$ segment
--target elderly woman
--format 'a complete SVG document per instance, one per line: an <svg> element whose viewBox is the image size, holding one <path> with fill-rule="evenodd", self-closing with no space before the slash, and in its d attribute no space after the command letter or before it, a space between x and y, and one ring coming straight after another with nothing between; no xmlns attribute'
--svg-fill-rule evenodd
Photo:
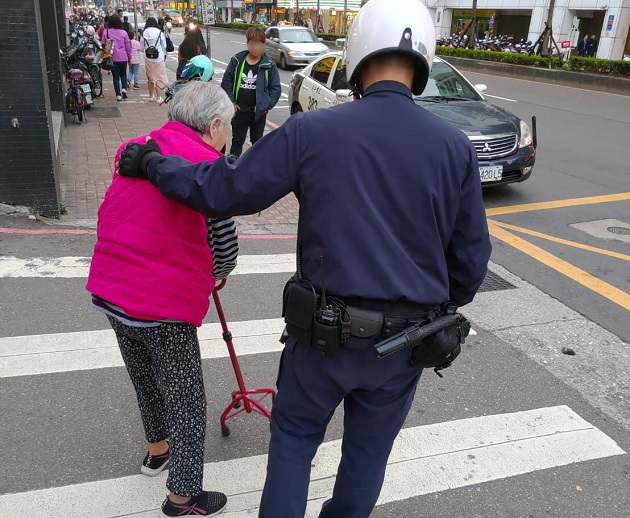
<svg viewBox="0 0 630 518"><path fill-rule="evenodd" d="M162 505L162 516L208 516L218 512L225 506L227 499L222 493L202 491L206 420L206 403L197 330L206 314L215 282L207 222L204 216L163 196L153 184L115 175L98 213L98 239L94 252L87 287L92 296L95 307L106 314L115 332L124 361L136 393L148 447L141 469L145 475L156 476L170 463L170 470L166 485L170 493ZM212 161L219 157L230 131L233 105L219 85L193 80L177 91L168 106L169 122L149 134L165 152L193 161ZM225 258L226 249L234 248L222 243L220 255ZM224 221L220 226L222 239L227 225ZM144 135L132 141L145 142L148 136ZM119 149L116 160L125 147L126 143Z"/></svg>

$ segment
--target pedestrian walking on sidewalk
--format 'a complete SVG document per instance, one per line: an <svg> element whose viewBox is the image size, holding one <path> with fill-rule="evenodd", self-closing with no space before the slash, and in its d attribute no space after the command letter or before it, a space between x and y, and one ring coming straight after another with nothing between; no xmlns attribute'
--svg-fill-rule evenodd
<svg viewBox="0 0 630 518"><path fill-rule="evenodd" d="M140 42L137 38L137 33L134 33L134 38L130 41L131 51L131 57L129 63L129 74L127 80L128 84L131 84L133 79L133 88L138 91L139 87L139 68L141 61L142 44Z"/></svg>
<svg viewBox="0 0 630 518"><path fill-rule="evenodd" d="M324 503L318 518L369 518L380 495L391 450L410 410L423 369L444 369L456 361L469 328L454 311L472 301L485 276L491 250L476 151L462 131L413 102L426 88L436 49L435 28L431 12L418 0L368 0L357 14L347 39L344 57L348 81L359 99L321 110L296 114L256 144L239 159L221 158L212 164L190 162L158 152L156 142L130 145L121 156L119 174L147 177L167 196L214 218L262 211L293 191L300 201L297 274L286 285L283 298L287 337L279 368L277 397L273 403L267 473L258 518L300 518L305 516L313 458L340 403L345 406L342 454L330 499ZM418 341L418 325L460 318L443 331ZM374 346L399 335L401 349L380 359ZM417 348L404 347L407 339ZM443 516L454 514L445 508Z"/></svg>
<svg viewBox="0 0 630 518"><path fill-rule="evenodd" d="M128 20L128 16L123 16L123 30L125 30L129 35L130 39L133 38L133 32L134 32Z"/></svg>
<svg viewBox="0 0 630 518"><path fill-rule="evenodd" d="M144 475L155 476L171 463L166 485L170 493L161 508L162 517L208 516L219 512L226 504L226 496L221 493L203 490L204 446L206 427L206 400L197 330L206 314L216 279L224 277L234 268L237 248L235 224L231 219L211 222L216 231L209 235L206 216L166 198L148 182L140 182L115 174L98 213L98 240L94 250L87 286L96 309L106 314L116 335L122 356L136 393L148 447L141 469ZM233 108L229 99L219 85L195 81L182 87L168 105L169 122L148 135L169 153L190 160L211 162L218 158L229 134ZM216 257L208 244L210 236L218 251ZM130 142L146 142L146 134ZM116 161L127 143L118 150Z"/></svg>
<svg viewBox="0 0 630 518"><path fill-rule="evenodd" d="M235 115L232 124L233 135L230 154L239 157L242 153L243 147L249 130L251 143L255 144L264 134L267 113L277 104L281 95L280 77L275 63L264 54L266 38L263 29L251 27L247 30L246 35L248 50L236 54L230 61L223 78L221 86L227 93L234 104Z"/></svg>
<svg viewBox="0 0 630 518"><path fill-rule="evenodd" d="M104 32L107 29L108 25L109 16L105 16L101 24L98 28L97 32L98 34L99 40L101 39Z"/></svg>
<svg viewBox="0 0 630 518"><path fill-rule="evenodd" d="M148 83L148 88L150 97L148 101L157 101L159 103L163 102L162 91L169 83L166 68L166 40L162 32L159 28L157 20L150 16L146 21L145 28L142 34L143 51L145 54L145 64Z"/></svg>
<svg viewBox="0 0 630 518"><path fill-rule="evenodd" d="M598 47L598 42L594 33L588 40L586 46L586 54L587 56L592 58L596 56Z"/></svg>
<svg viewBox="0 0 630 518"><path fill-rule="evenodd" d="M589 44L589 35L585 34L583 38L578 42L577 49L576 49L579 56L583 57L587 57L588 48Z"/></svg>
<svg viewBox="0 0 630 518"><path fill-rule="evenodd" d="M199 55L207 56L207 47L202 32L198 27L189 31L180 45L178 49L178 67L176 73L176 78L177 80L181 79L183 69L190 60Z"/></svg>
<svg viewBox="0 0 630 518"><path fill-rule="evenodd" d="M107 40L112 40L114 45L112 56L114 67L112 71L114 90L118 101L127 100L127 64L131 58L131 47L128 33L123 29L121 17L115 16L110 16L108 23L108 27L104 32L101 40L104 45Z"/></svg>

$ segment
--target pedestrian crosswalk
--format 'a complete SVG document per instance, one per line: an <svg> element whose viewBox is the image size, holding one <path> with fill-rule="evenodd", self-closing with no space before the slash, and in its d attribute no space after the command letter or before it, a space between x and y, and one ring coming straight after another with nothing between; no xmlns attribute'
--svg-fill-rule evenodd
<svg viewBox="0 0 630 518"><path fill-rule="evenodd" d="M559 406L508 414L494 415L402 429L391 454L385 482L378 504L394 502L425 494L467 486L574 463L620 455L625 453L615 442L566 406ZM0 516L9 518L25 516L45 516L49 518L107 518L127 516L147 518L157 516L156 496L162 493L166 477L165 473L153 479L138 475L69 486L0 496ZM204 480L210 481L215 489L225 492L230 497L224 518L242 518L254 515L264 483L266 456L261 455L205 464ZM316 517L332 490L336 470L341 454L341 440L323 443L314 459L307 516Z"/></svg>
<svg viewBox="0 0 630 518"><path fill-rule="evenodd" d="M404 428L398 438L391 455L379 506L427 495L598 460L627 454L615 440L568 406L560 404L548 406L533 405L514 412L492 412ZM157 518L159 504L164 495L165 473L155 478L123 473L118 476L55 487L42 483L41 488L19 492L6 492L0 477L0 518L16 518L39 516L49 518ZM67 383L72 383L73 376L109 369L124 369L113 331L104 329L20 336L0 336L0 384L31 378L45 383L53 376L63 376ZM241 518L256 516L265 475L266 456L234 447L229 458L220 460L207 458L204 480L210 488L228 493L229 503L222 517ZM32 288L35 282L43 291L50 282L66 282L87 277L90 261L88 257L71 255L63 257L0 257L0 279L24 280ZM268 359L282 348L278 340L284 324L280 318L261 318L230 322L237 354L252 359ZM339 439L322 444L313 462L307 517L316 518L324 501L330 497L341 452ZM241 255L236 274L257 281L271 274L294 272L295 254ZM228 356L218 323L208 323L198 330L203 359L220 359ZM269 371L269 385L274 382L277 354ZM13 417L4 415L4 421Z"/></svg>
<svg viewBox="0 0 630 518"><path fill-rule="evenodd" d="M124 366L114 334L111 329L103 330L0 338L0 378L19 376L26 376ZM237 354L241 356L279 351L281 347L279 340L284 324L282 319L267 319L230 323L230 329L234 338ZM205 324L198 332L202 359L228 357L228 352L221 336L220 324Z"/></svg>
<svg viewBox="0 0 630 518"><path fill-rule="evenodd" d="M37 257L27 258L7 257L0 257L0 278L80 278L87 277L91 260L89 257L76 257L72 256L48 258ZM295 254L273 254L269 255L239 255L237 268L230 275L285 273L294 272L296 267Z"/></svg>

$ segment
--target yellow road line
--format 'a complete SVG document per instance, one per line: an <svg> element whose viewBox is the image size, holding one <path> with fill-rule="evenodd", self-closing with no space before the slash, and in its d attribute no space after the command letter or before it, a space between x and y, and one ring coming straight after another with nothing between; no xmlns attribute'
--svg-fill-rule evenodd
<svg viewBox="0 0 630 518"><path fill-rule="evenodd" d="M490 234L496 238L508 244L580 284L629 311L630 311L630 294L627 293L607 283L585 271L561 259L539 247L519 237L496 225L494 222L490 221L489 226Z"/></svg>
<svg viewBox="0 0 630 518"><path fill-rule="evenodd" d="M630 261L630 255L615 252L575 242L549 235L525 228L493 220L488 221L500 227L536 237L568 246L600 254L627 261Z"/></svg>
<svg viewBox="0 0 630 518"><path fill-rule="evenodd" d="M486 216L493 216L526 212L570 207L619 201L626 201L630 200L630 192L620 193L598 196L541 202L527 204L490 208L486 210Z"/></svg>

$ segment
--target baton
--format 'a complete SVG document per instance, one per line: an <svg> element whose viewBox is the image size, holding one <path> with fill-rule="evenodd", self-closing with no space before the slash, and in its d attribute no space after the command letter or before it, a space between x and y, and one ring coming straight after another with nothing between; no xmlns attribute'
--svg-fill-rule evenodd
<svg viewBox="0 0 630 518"><path fill-rule="evenodd" d="M415 347L428 337L443 330L459 323L462 318L459 314L449 314L439 317L426 325L416 324L387 339L380 342L374 346L380 358L390 355L406 347Z"/></svg>

